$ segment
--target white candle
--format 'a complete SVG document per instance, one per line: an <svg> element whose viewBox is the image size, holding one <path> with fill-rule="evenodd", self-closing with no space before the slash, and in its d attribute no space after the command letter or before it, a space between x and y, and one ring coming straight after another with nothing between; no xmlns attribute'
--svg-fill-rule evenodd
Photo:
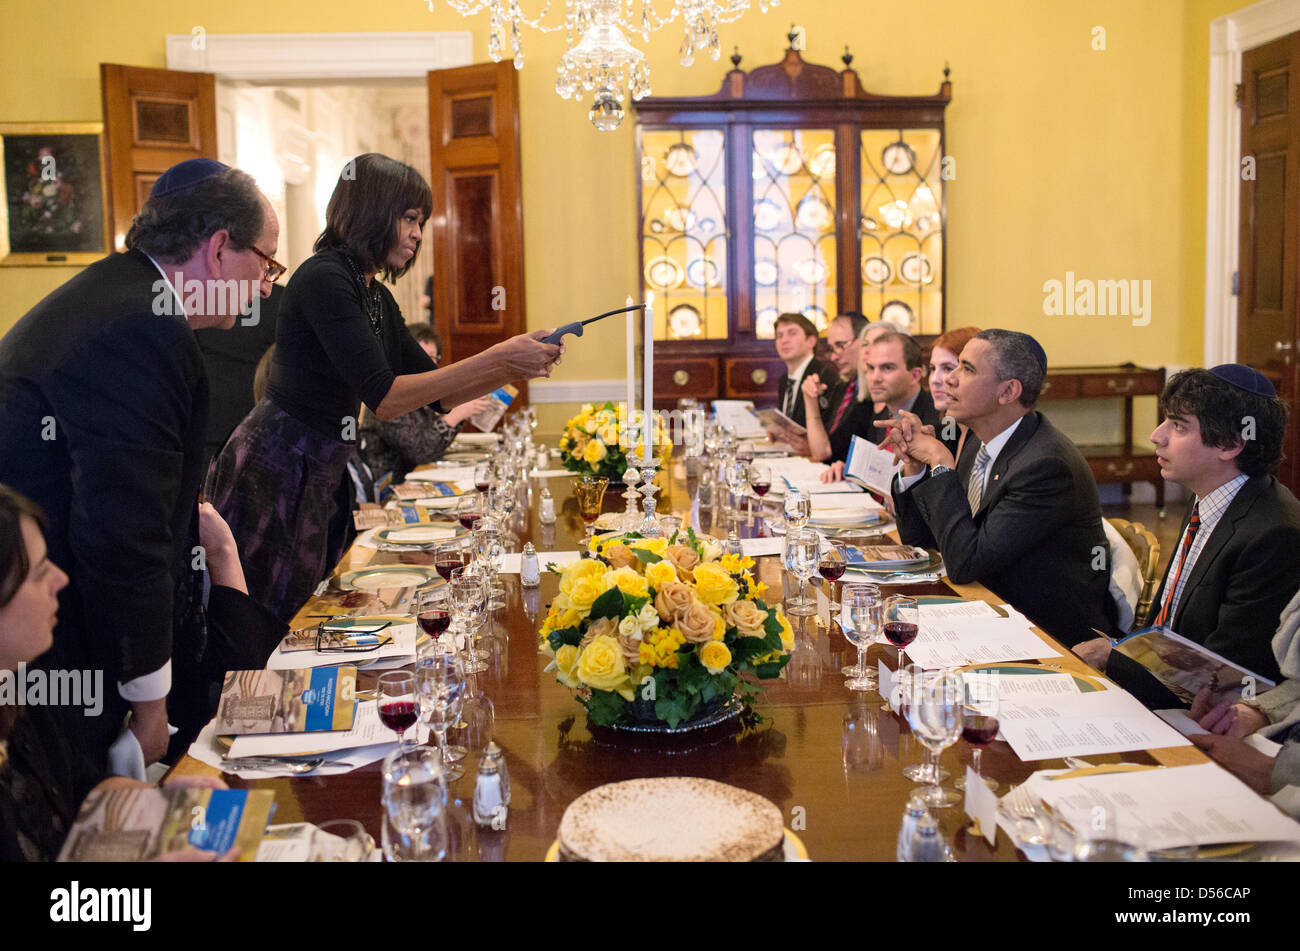
<svg viewBox="0 0 1300 951"><path fill-rule="evenodd" d="M635 441L632 435L634 431L633 420L635 389L634 351L635 347L635 326L634 319L635 311L629 311L625 314L626 322L626 414L622 436L625 445L630 449ZM630 307L634 305L633 297L629 294L626 301L626 306Z"/></svg>
<svg viewBox="0 0 1300 951"><path fill-rule="evenodd" d="M644 435L645 455L647 459L652 457L654 451L653 428L653 342L654 336L653 291L646 291L644 355Z"/></svg>

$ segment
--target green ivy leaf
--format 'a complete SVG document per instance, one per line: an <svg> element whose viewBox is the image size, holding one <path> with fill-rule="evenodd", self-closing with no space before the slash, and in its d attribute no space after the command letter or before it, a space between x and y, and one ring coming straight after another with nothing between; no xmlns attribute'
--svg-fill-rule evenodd
<svg viewBox="0 0 1300 951"><path fill-rule="evenodd" d="M591 722L599 726L611 726L624 717L627 703L619 694L609 691L593 690L586 705L588 714Z"/></svg>
<svg viewBox="0 0 1300 951"><path fill-rule="evenodd" d="M650 564L662 561L662 557L649 551L640 548L630 547L630 551L635 555L638 560L645 564Z"/></svg>
<svg viewBox="0 0 1300 951"><path fill-rule="evenodd" d="M779 677L781 671L789 660L789 655L784 655L776 661L766 662L758 665L755 670L756 675L761 679L773 679Z"/></svg>
<svg viewBox="0 0 1300 951"><path fill-rule="evenodd" d="M624 598L622 590L615 587L599 596L593 603L589 616L589 621L595 621L604 618L620 619L623 615Z"/></svg>
<svg viewBox="0 0 1300 951"><path fill-rule="evenodd" d="M560 647L566 644L576 646L580 643L582 636L582 632L580 627L571 627L566 629L553 630L548 636L548 640L553 650L558 651Z"/></svg>

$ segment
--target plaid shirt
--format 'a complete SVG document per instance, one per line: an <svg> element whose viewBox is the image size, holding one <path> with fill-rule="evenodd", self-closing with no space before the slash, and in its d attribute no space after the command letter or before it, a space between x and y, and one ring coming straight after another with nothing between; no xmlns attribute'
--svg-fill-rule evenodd
<svg viewBox="0 0 1300 951"><path fill-rule="evenodd" d="M1200 526L1187 554L1186 561L1179 572L1176 553L1173 571L1178 572L1178 581L1168 615L1168 622L1172 626L1182 594L1199 555L1220 519L1248 478L1244 473L1208 493L1205 497L1197 499ZM1175 551L1180 553L1186 532L1185 528Z"/></svg>

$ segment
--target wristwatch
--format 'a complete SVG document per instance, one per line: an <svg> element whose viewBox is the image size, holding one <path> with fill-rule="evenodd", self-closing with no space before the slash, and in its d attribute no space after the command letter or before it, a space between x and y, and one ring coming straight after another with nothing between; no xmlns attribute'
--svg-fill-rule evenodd
<svg viewBox="0 0 1300 951"><path fill-rule="evenodd" d="M933 476L952 471L949 466L941 465L937 465L930 468L930 475Z"/></svg>

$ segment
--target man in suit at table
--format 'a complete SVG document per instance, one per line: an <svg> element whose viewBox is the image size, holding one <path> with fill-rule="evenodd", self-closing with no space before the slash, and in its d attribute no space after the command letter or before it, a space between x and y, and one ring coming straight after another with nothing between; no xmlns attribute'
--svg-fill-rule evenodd
<svg viewBox="0 0 1300 951"><path fill-rule="evenodd" d="M62 594L53 647L39 660L42 668L103 671L103 710L98 717L75 717L74 743L96 770L105 771L110 745L118 748L133 735L146 764L158 760L168 745L166 701L173 681L173 633L184 610L177 595L197 559L190 542L195 517L210 394L194 329L231 326L257 295L269 294L268 270L278 242L278 219L249 175L209 159L189 159L159 177L126 237L127 251L98 260L37 304L0 341L0 480L40 504L51 524L46 535L50 556L72 579Z"/></svg>
<svg viewBox="0 0 1300 951"><path fill-rule="evenodd" d="M1195 496L1154 603L1153 626L1164 626L1263 677L1278 681L1280 674L1271 644L1282 610L1300 586L1300 501L1271 475L1280 460L1287 414L1271 383L1256 370L1238 363L1183 371L1170 378L1159 400L1164 420L1151 435L1163 476L1186 488ZM1112 650L1110 641L1098 638L1077 646L1074 652L1154 708L1182 706L1179 700L1134 660Z"/></svg>
<svg viewBox="0 0 1300 951"><path fill-rule="evenodd" d="M818 339L818 331L809 319L800 314L783 313L775 321L775 344L778 355L785 364L787 372L778 382L777 408L799 426L806 426L806 416L801 391L802 382L815 373L821 380L834 381L839 379L835 367L814 357ZM823 417L832 411L840 389L835 387L822 396L818 406Z"/></svg>
<svg viewBox="0 0 1300 951"><path fill-rule="evenodd" d="M886 441L904 453L904 467L893 488L900 538L904 543L940 549L950 581L983 584L1057 639L1070 646L1093 636L1094 628L1110 635L1116 627L1116 608L1108 590L1109 573L1097 554L1107 550L1096 486L1089 467L1079 450L1035 408L1048 364L1043 349L1030 335L1006 330L984 330L964 347L958 367L946 378L950 416L971 429L959 462L939 439L924 433L916 414L902 413L900 422L880 423L890 428Z"/></svg>

